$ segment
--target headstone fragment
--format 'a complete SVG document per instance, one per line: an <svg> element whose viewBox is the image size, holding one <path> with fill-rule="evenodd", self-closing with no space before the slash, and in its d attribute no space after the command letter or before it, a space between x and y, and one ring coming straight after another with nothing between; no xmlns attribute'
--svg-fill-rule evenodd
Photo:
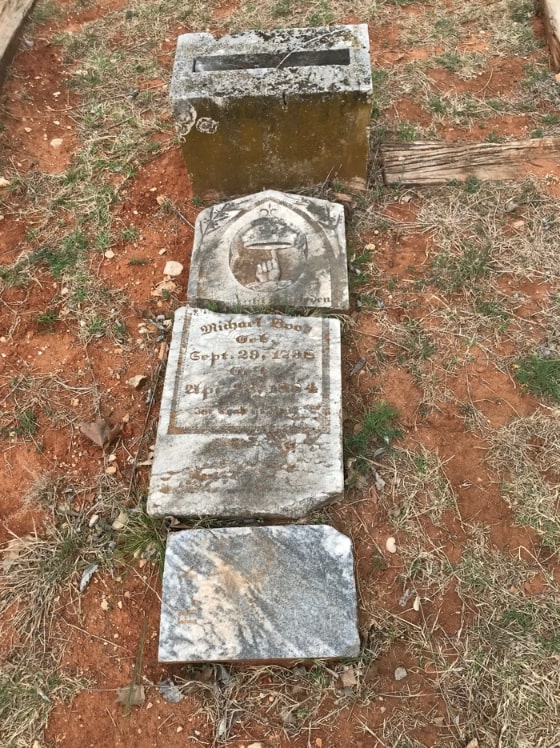
<svg viewBox="0 0 560 748"><path fill-rule="evenodd" d="M367 24L354 25L241 32L216 39L209 33L186 34L179 37L175 59L170 94L174 115L183 141L183 151L194 194L204 197L209 193L224 195L246 194L274 186L285 190L332 180L358 180L365 185L368 155L368 133L371 111L372 82Z"/></svg>
<svg viewBox="0 0 560 748"><path fill-rule="evenodd" d="M301 517L311 510L342 497L343 488L340 350L340 322L335 319L258 314L250 315L221 314L199 309L181 308L176 314L164 386L147 509L152 516L253 518L260 517Z"/></svg>
<svg viewBox="0 0 560 748"><path fill-rule="evenodd" d="M269 190L208 208L197 216L187 299L192 306L216 305L223 310L272 307L348 309L349 305L344 213L341 205L323 200Z"/></svg>
<svg viewBox="0 0 560 748"><path fill-rule="evenodd" d="M164 662L199 662L353 657L359 653L359 643L356 616L356 593L350 539L330 527L322 525L301 525L193 530L171 533L168 538L163 581L159 649L159 661Z"/></svg>

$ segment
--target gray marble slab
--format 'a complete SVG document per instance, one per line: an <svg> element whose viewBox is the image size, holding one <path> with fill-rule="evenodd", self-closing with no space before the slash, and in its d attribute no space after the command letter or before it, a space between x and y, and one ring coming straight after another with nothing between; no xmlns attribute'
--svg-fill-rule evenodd
<svg viewBox="0 0 560 748"><path fill-rule="evenodd" d="M151 516L216 517L302 517L311 510L343 497L340 346L340 322L335 319L273 315L248 315L220 314L201 309L181 308L176 313L164 386L147 507Z"/></svg>
<svg viewBox="0 0 560 748"><path fill-rule="evenodd" d="M344 211L341 205L318 199L269 190L207 208L197 216L187 298L191 306L208 306L216 303L221 309L279 307L305 308L314 307L342 310L349 309L347 264Z"/></svg>
<svg viewBox="0 0 560 748"><path fill-rule="evenodd" d="M167 544L163 582L159 648L159 661L166 662L265 660L351 657L358 654L357 607L351 541L330 526L302 525L194 530L170 533Z"/></svg>

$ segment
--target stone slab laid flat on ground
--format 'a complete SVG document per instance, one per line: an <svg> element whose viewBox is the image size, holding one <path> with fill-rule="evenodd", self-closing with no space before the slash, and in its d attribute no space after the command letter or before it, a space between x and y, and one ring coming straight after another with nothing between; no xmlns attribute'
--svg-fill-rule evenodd
<svg viewBox="0 0 560 748"><path fill-rule="evenodd" d="M187 299L192 306L207 306L212 303L229 310L241 307L289 306L295 308L318 307L345 311L349 306L344 210L341 205L323 200L269 190L208 208L197 216Z"/></svg>
<svg viewBox="0 0 560 748"><path fill-rule="evenodd" d="M162 400L147 508L151 516L216 517L301 517L311 510L342 497L343 488L340 347L340 321L333 319L258 314L252 315L221 314L199 309L183 308L176 311Z"/></svg>
<svg viewBox="0 0 560 748"><path fill-rule="evenodd" d="M168 536L163 581L159 649L159 661L166 662L299 659L352 657L358 654L357 606L351 541L328 525L300 525L192 530L173 533Z"/></svg>
<svg viewBox="0 0 560 748"><path fill-rule="evenodd" d="M183 153L195 195L238 195L269 188L294 189L335 179L366 183L372 82L367 24L241 32L216 39L209 33L186 34L179 36L170 91L174 115L183 141Z"/></svg>

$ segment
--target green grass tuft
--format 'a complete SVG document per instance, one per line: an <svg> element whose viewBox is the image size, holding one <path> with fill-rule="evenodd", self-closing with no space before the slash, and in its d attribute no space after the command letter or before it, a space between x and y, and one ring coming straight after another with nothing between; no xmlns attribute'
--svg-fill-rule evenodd
<svg viewBox="0 0 560 748"><path fill-rule="evenodd" d="M526 390L537 397L548 397L560 403L560 358L545 358L534 355L520 359L516 360L514 373L517 381L521 383Z"/></svg>

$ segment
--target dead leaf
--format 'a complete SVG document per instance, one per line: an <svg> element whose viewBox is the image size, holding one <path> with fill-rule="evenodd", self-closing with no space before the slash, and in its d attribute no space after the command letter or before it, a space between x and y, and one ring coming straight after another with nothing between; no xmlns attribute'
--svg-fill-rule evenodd
<svg viewBox="0 0 560 748"><path fill-rule="evenodd" d="M102 417L98 417L95 421L90 423L82 422L79 425L80 432L98 446L104 448L114 442L119 435L121 430L121 424L116 424L112 426Z"/></svg>
<svg viewBox="0 0 560 748"><path fill-rule="evenodd" d="M139 374L127 380L127 384L133 388L138 389L144 385L147 381L147 375Z"/></svg>
<svg viewBox="0 0 560 748"><path fill-rule="evenodd" d="M184 699L184 695L174 682L169 678L159 683L158 688L164 700L170 703L178 703Z"/></svg>
<svg viewBox="0 0 560 748"><path fill-rule="evenodd" d="M9 572L12 567L25 549L34 541L35 537L31 535L27 535L22 537L15 537L6 543L6 547L2 552L2 570L5 574Z"/></svg>
<svg viewBox="0 0 560 748"><path fill-rule="evenodd" d="M117 689L117 702L129 706L141 706L145 701L145 694L144 687L140 685L131 684L127 686Z"/></svg>
<svg viewBox="0 0 560 748"><path fill-rule="evenodd" d="M343 671L341 675L341 680L343 688L350 688L359 684L358 672L356 668L352 666L346 666Z"/></svg>
<svg viewBox="0 0 560 748"><path fill-rule="evenodd" d="M121 530L125 527L128 522L128 513L124 511L120 511L117 517L113 522L111 526L113 530Z"/></svg>
<svg viewBox="0 0 560 748"><path fill-rule="evenodd" d="M80 583L79 588L80 593L83 593L88 585L93 575L97 571L99 564L97 563L91 563L85 570L82 575Z"/></svg>
<svg viewBox="0 0 560 748"><path fill-rule="evenodd" d="M151 292L151 296L156 297L167 297L176 290L177 286L172 280L164 280L157 284L157 285Z"/></svg>

